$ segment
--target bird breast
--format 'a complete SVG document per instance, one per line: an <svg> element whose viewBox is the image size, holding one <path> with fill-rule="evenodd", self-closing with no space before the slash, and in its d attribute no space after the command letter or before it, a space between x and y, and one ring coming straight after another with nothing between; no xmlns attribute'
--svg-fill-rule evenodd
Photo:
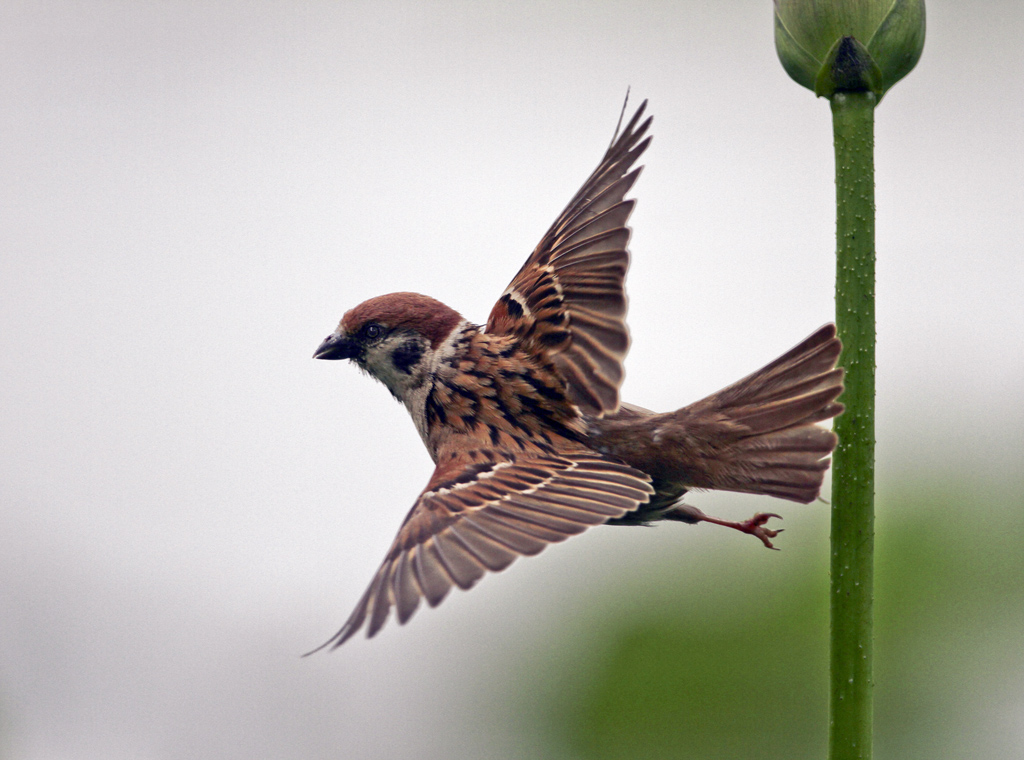
<svg viewBox="0 0 1024 760"><path fill-rule="evenodd" d="M577 409L567 398L565 384L549 359L525 352L514 337L485 334L477 326L465 324L456 328L451 335L433 354L429 381L406 396L404 400L435 463L445 450L490 448L510 452L540 451L553 452L568 441L579 441L583 430L583 422Z"/></svg>

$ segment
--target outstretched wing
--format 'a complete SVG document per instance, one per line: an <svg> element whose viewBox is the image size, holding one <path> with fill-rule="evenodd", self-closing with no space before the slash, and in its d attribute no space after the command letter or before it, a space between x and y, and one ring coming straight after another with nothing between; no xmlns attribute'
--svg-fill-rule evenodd
<svg viewBox="0 0 1024 760"><path fill-rule="evenodd" d="M530 350L550 356L568 384L570 398L583 412L600 416L619 407L619 390L624 374L622 365L629 343L624 282L629 263L627 222L636 200L623 200L642 168L630 169L649 144L651 137L644 137L652 118L640 122L647 104L644 100L623 131L612 143L600 164L557 219L491 311L486 328L488 333L514 335Z"/></svg>
<svg viewBox="0 0 1024 760"><path fill-rule="evenodd" d="M437 606L454 586L469 590L487 571L500 572L521 555L536 555L547 545L631 511L647 501L653 492L647 476L629 466L606 460L593 452L524 456L513 459L492 450L476 450L439 465L427 487L409 513L385 559L347 622L323 647L337 648L367 623L367 637L373 637L384 624L394 606L400 624L405 624L425 597L430 606Z"/></svg>

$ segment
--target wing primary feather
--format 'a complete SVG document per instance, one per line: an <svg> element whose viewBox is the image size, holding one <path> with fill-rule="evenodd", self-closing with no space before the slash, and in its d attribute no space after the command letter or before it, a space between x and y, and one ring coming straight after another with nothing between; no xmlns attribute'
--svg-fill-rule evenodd
<svg viewBox="0 0 1024 760"><path fill-rule="evenodd" d="M454 538L450 528L435 536L435 547L439 556L443 561L445 569L452 578L456 585L465 590L470 588L484 575L484 568L475 558L473 554Z"/></svg>
<svg viewBox="0 0 1024 760"><path fill-rule="evenodd" d="M601 514L608 514L619 513L632 509L637 499L597 490L577 488L565 488L553 486L541 494L531 494L534 498Z"/></svg>
<svg viewBox="0 0 1024 760"><path fill-rule="evenodd" d="M520 531L541 540L549 542L560 542L570 535L578 534L582 529L578 523L554 517L544 513L539 513L529 509L517 508L510 505L504 506L493 505L480 514L492 515L506 524L514 526Z"/></svg>
<svg viewBox="0 0 1024 760"><path fill-rule="evenodd" d="M448 592L452 585L462 587L457 578L449 566L444 555L437 542L437 536L433 536L427 543L423 545L430 556L430 565L424 564L424 571L431 567L443 578L448 587L438 600L438 604Z"/></svg>
<svg viewBox="0 0 1024 760"><path fill-rule="evenodd" d="M511 502L517 507L530 509L564 519L577 524L596 525L607 521L610 517L621 516L626 510L594 508L589 505L586 509L579 508L562 500L544 499L531 495L518 497Z"/></svg>
<svg viewBox="0 0 1024 760"><path fill-rule="evenodd" d="M518 555L488 536L469 520L465 519L448 530L452 538L462 543L466 550L484 567L493 572L498 572L504 569L513 562Z"/></svg>
<svg viewBox="0 0 1024 760"><path fill-rule="evenodd" d="M576 535L592 525L600 524L607 519L602 515L595 515L590 512L573 510L554 504L544 504L519 498L509 501L510 510L514 509L516 515L522 515L523 519L539 525L555 534Z"/></svg>
<svg viewBox="0 0 1024 760"><path fill-rule="evenodd" d="M392 605L392 601L390 577L394 567L394 560L384 562L374 582L375 592L371 598L369 613L369 620L367 632L367 638L371 638L379 631L386 621Z"/></svg>
<svg viewBox="0 0 1024 760"><path fill-rule="evenodd" d="M418 547L413 557L413 563L418 583L429 605L434 608L443 600L450 590L452 585L452 580L444 571L443 563L435 556L427 556L433 547L433 540L429 539Z"/></svg>
<svg viewBox="0 0 1024 760"><path fill-rule="evenodd" d="M468 519L475 528L519 555L532 556L543 550L547 543L521 530L509 521L500 519L495 514L482 511Z"/></svg>
<svg viewBox="0 0 1024 760"><path fill-rule="evenodd" d="M309 656L326 648L333 650L338 648L354 635L363 625L370 596L373 590L373 584L364 593L346 622L337 633L320 646L304 654L303 658Z"/></svg>
<svg viewBox="0 0 1024 760"><path fill-rule="evenodd" d="M652 493L628 482L624 483L610 478L566 476L550 489L554 492L560 491L567 494L566 488L582 498L587 498L591 496L591 492L596 491L611 497L619 497L629 499L640 499Z"/></svg>
<svg viewBox="0 0 1024 760"><path fill-rule="evenodd" d="M414 575L413 563L410 557L410 552L407 551L401 553L396 561L396 568L393 576L394 580L394 596L396 601L398 624L403 624L411 617L418 607L422 596ZM414 547L411 552L416 552L418 547Z"/></svg>

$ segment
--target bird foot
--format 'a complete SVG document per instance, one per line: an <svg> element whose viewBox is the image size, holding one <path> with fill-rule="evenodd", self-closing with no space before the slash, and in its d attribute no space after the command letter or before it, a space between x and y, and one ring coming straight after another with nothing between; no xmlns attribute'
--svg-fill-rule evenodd
<svg viewBox="0 0 1024 760"><path fill-rule="evenodd" d="M735 529L741 532L755 536L769 549L778 550L769 539L776 537L783 529L772 530L764 526L770 518L783 519L780 515L773 513L757 513L753 517L741 522L726 521L715 518L704 516L702 521Z"/></svg>
<svg viewBox="0 0 1024 760"><path fill-rule="evenodd" d="M679 505L664 514L664 518L694 524L700 522L705 522L730 528L755 536L769 549L777 550L770 541L784 529L773 530L764 526L770 518L783 519L780 515L773 513L758 513L746 520L739 522L722 520L707 515L697 508L690 505Z"/></svg>

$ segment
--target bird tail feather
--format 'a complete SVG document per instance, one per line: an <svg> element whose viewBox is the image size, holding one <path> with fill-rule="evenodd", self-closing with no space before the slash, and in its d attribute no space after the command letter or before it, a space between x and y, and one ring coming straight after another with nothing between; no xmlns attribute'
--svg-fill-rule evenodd
<svg viewBox="0 0 1024 760"><path fill-rule="evenodd" d="M700 447L706 452L708 482L694 486L756 494L764 494L807 504L817 498L837 440L834 433L815 424L838 416L845 408L835 400L842 393L844 370L835 366L841 350L834 324L822 327L797 346L756 372L713 394L672 414L675 423L699 436L702 429L712 433L715 428L728 428L723 437L714 436Z"/></svg>
<svg viewBox="0 0 1024 760"><path fill-rule="evenodd" d="M601 442L609 452L648 472L656 480L690 489L710 489L768 495L808 504L817 498L837 440L836 434L816 424L841 414L845 407L836 401L843 390L843 370L835 366L842 348L834 324L827 324L770 364L708 397L673 412L658 414L625 404L616 415L596 423Z"/></svg>

